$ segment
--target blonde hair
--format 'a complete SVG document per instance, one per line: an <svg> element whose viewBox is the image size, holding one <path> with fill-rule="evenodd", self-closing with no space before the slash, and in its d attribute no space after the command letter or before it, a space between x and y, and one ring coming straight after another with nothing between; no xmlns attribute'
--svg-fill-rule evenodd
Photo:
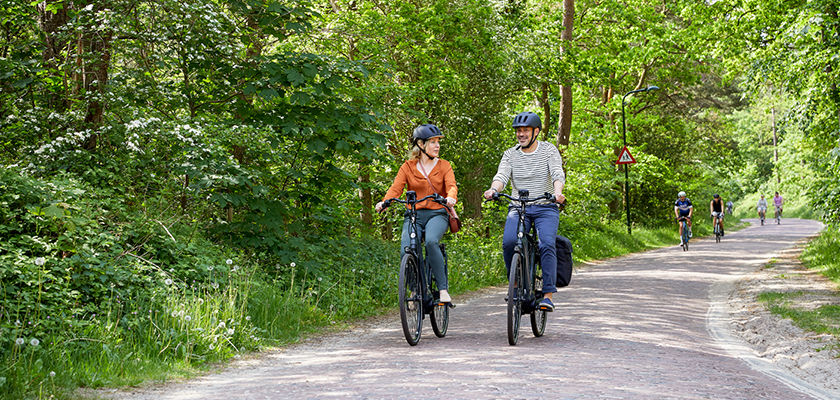
<svg viewBox="0 0 840 400"><path fill-rule="evenodd" d="M421 158L422 153L419 146L416 144L414 144L409 152L408 156L409 160L420 160ZM415 143L419 143L421 141L423 142L423 146L424 150L428 142L427 140L418 139Z"/></svg>

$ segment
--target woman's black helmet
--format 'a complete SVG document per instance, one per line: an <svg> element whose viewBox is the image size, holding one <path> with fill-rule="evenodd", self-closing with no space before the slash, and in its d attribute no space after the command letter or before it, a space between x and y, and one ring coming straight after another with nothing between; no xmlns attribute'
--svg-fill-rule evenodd
<svg viewBox="0 0 840 400"><path fill-rule="evenodd" d="M415 128L413 134L413 138L415 142L418 140L427 140L434 137L442 137L444 136L438 127L432 124L422 124Z"/></svg>
<svg viewBox="0 0 840 400"><path fill-rule="evenodd" d="M542 126L541 121L538 115L532 112L523 112L518 114L514 117L512 126L513 128L522 127L528 127L541 128Z"/></svg>

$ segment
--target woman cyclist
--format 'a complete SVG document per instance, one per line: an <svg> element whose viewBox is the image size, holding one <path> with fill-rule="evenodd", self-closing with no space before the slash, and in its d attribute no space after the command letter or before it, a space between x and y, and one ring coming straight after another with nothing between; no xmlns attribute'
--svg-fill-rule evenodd
<svg viewBox="0 0 840 400"><path fill-rule="evenodd" d="M714 194L714 198L712 200L710 204L710 210L711 216L713 220L713 225L719 221L720 231L720 236L724 236L723 219L724 221L724 206L721 198L719 194Z"/></svg>
<svg viewBox="0 0 840 400"><path fill-rule="evenodd" d="M439 158L440 140L443 135L437 126L430 124L422 124L413 131L413 145L409 159L401 166L394 181L382 201L376 204L375 208L378 213L382 210L384 200L401 196L405 189L416 192L418 199L436 193L446 197L447 205L451 207L456 204L458 191L452 166L448 161ZM448 281L444 268L444 258L439 246L440 241L448 227L448 214L443 205L430 201L416 204L418 229L425 232L425 262L429 263L440 293L440 302L451 302L451 297L448 292ZM401 256L405 255L405 248L410 245L409 228L409 220L406 215L403 226L401 242Z"/></svg>

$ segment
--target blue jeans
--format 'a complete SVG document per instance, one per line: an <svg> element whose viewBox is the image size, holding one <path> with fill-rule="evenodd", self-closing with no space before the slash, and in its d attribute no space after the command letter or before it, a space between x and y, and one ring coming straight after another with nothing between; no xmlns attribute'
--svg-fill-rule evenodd
<svg viewBox="0 0 840 400"><path fill-rule="evenodd" d="M535 225L539 239L539 249L540 263L542 267L543 293L553 293L557 291L555 286L557 261L556 257L555 242L559 220L559 208L554 205L530 205L526 207L525 224L526 232L531 231L531 226ZM503 239L504 260L509 274L510 266L517 241L517 229L519 216L517 209L511 207L506 220Z"/></svg>
<svg viewBox="0 0 840 400"><path fill-rule="evenodd" d="M446 232L448 228L448 215L445 209L432 210L428 209L417 209L417 234L418 238L422 238L425 230L425 262L428 262L434 275L438 290L448 290L448 281L446 273L444 269L444 260L443 255L439 246L441 238ZM410 239L409 232L410 220L407 215L403 224L401 243L401 257L405 255L405 248L410 245ZM419 265L424 265L423 254L420 255ZM425 278L428 283L429 279L427 275ZM422 268L425 274L426 268ZM418 252L422 249L417 248Z"/></svg>

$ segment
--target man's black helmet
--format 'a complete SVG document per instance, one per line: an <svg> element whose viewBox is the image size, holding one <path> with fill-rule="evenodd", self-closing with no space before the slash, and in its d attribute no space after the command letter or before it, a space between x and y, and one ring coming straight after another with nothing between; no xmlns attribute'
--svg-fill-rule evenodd
<svg viewBox="0 0 840 400"><path fill-rule="evenodd" d="M438 127L432 124L422 124L415 128L413 135L414 141L421 140L427 140L434 137L442 137L444 136Z"/></svg>
<svg viewBox="0 0 840 400"><path fill-rule="evenodd" d="M720 198L719 194L714 194L714 196L713 196L715 199Z"/></svg>
<svg viewBox="0 0 840 400"><path fill-rule="evenodd" d="M532 112L523 112L518 114L514 117L512 126L513 128L524 127L528 127L541 128L542 126L541 121L538 115Z"/></svg>

